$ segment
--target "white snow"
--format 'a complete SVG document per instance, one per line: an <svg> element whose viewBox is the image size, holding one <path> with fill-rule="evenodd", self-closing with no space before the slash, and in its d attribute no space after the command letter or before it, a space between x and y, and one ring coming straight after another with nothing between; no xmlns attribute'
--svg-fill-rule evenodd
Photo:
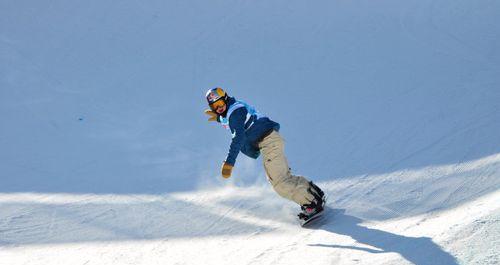
<svg viewBox="0 0 500 265"><path fill-rule="evenodd" d="M356 264L499 264L500 258L500 2L488 0L274 1L83 1L6 1L0 1L0 265L37 264ZM261 162L239 156L232 178L224 181L218 174L229 145L230 135L220 127L206 122L204 92L215 85L225 87L231 95L244 99L281 124L289 161L295 173L304 174L319 184L329 195L327 217L311 229L300 228L295 217L299 208L275 194L265 179Z"/></svg>

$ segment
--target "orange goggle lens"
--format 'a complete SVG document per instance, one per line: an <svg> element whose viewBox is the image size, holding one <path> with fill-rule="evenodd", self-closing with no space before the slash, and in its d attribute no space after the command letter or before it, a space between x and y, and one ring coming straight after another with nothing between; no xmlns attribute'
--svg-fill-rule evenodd
<svg viewBox="0 0 500 265"><path fill-rule="evenodd" d="M210 104L210 108L213 110L215 110L219 107L223 107L225 104L226 103L222 100L218 100L214 102L215 103Z"/></svg>

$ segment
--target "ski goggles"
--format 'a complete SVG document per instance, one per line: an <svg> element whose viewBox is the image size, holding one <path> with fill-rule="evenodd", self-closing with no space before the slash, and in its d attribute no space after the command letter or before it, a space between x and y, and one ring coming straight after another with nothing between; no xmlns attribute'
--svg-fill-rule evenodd
<svg viewBox="0 0 500 265"><path fill-rule="evenodd" d="M218 109L216 108L223 107L225 104L224 100L220 99L216 101L210 104L209 103L210 108L214 111Z"/></svg>

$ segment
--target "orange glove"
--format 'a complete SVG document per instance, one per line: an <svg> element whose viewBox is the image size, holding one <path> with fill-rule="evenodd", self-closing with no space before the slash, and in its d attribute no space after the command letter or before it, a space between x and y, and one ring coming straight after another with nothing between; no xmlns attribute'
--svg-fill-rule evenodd
<svg viewBox="0 0 500 265"><path fill-rule="evenodd" d="M224 162L222 166L221 172L223 177L226 178L226 179L230 177L232 172L233 166L234 165L229 164L225 162Z"/></svg>
<svg viewBox="0 0 500 265"><path fill-rule="evenodd" d="M206 114L210 116L211 117L207 120L209 121L217 121L218 115L217 113L211 110L208 109L204 111L205 113Z"/></svg>

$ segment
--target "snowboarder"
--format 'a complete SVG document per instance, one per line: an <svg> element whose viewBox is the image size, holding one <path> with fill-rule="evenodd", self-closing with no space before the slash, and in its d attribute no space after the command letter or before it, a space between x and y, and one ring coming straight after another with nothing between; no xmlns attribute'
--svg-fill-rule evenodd
<svg viewBox="0 0 500 265"><path fill-rule="evenodd" d="M323 191L311 181L308 181L305 177L292 175L286 158L284 152L284 142L279 133L280 125L263 115L250 105L244 102L231 97L222 89L218 87L217 88L209 89L206 94L206 99L210 108L204 112L210 116L209 121L214 121L222 124L223 127L230 130L232 138L228 154L222 166L221 173L224 178L230 178L237 157L240 151L244 154L255 159L262 153L264 166L268 180L274 189L279 195L300 205L302 211L298 215L302 224L306 223L322 213L325 199Z"/></svg>

